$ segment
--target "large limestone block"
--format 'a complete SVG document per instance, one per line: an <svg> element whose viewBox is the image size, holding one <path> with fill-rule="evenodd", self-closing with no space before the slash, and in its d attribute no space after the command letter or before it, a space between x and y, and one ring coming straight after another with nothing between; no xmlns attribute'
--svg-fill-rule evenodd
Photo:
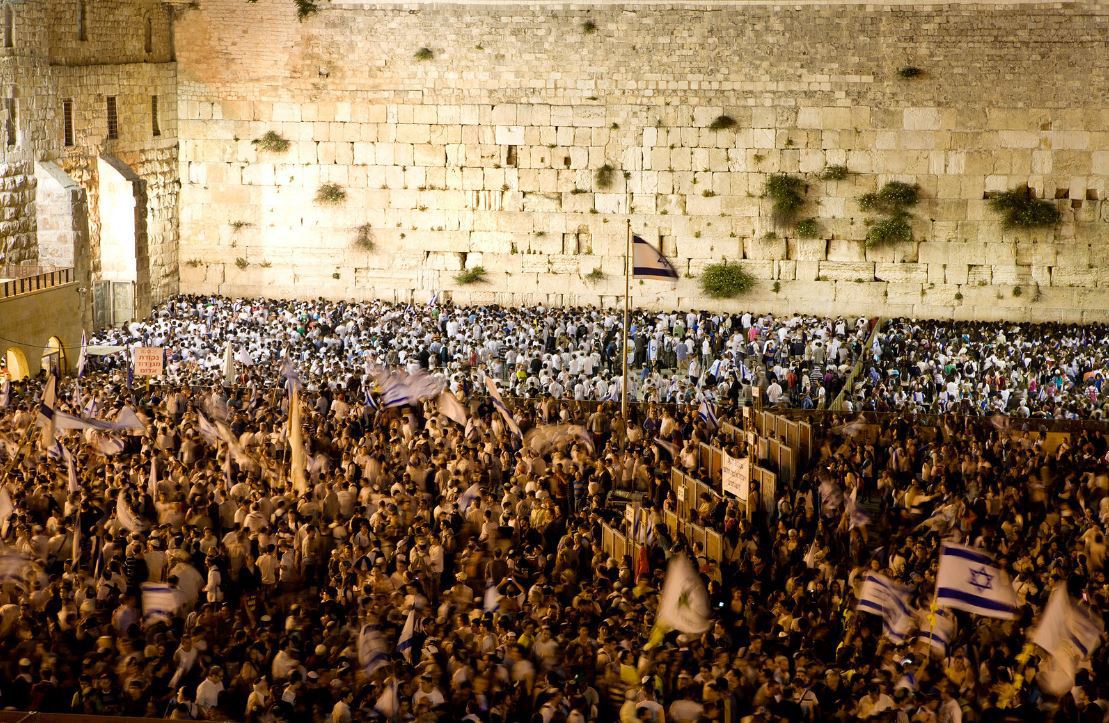
<svg viewBox="0 0 1109 723"><path fill-rule="evenodd" d="M828 242L828 260L835 262L861 262L866 261L866 249L865 244L857 241L834 239Z"/></svg>
<svg viewBox="0 0 1109 723"><path fill-rule="evenodd" d="M887 284L887 297L886 301L890 304L901 305L915 305L920 303L922 298L923 285L920 283L906 283L892 282Z"/></svg>
<svg viewBox="0 0 1109 723"><path fill-rule="evenodd" d="M756 237L748 238L743 240L744 256L748 259L759 259L778 260L787 258L788 247L786 239L776 236L770 237L764 235Z"/></svg>
<svg viewBox="0 0 1109 723"><path fill-rule="evenodd" d="M824 261L819 264L819 275L830 281L844 281L853 282L857 279L871 280L874 276L874 264L866 262L854 262L856 263Z"/></svg>
<svg viewBox="0 0 1109 723"><path fill-rule="evenodd" d="M926 264L900 263L879 263L875 264L875 276L878 280L901 284L910 283L926 283L928 279L928 269Z"/></svg>
<svg viewBox="0 0 1109 723"><path fill-rule="evenodd" d="M828 242L823 239L788 239L788 257L795 260L802 261L822 261L827 259Z"/></svg>

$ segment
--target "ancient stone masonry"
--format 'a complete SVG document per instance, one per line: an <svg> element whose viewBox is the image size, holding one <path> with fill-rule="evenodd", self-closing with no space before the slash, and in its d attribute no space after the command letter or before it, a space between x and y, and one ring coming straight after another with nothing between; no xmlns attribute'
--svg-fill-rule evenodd
<svg viewBox="0 0 1109 723"><path fill-rule="evenodd" d="M14 21L11 47L0 49L0 94L7 102L0 109L0 121L12 118L11 110L15 108L15 142L0 144L0 252L6 257L0 263L58 263L67 258L81 269L91 269L92 281L98 280L102 262L99 249L101 217L98 201L97 157L112 156L132 165L145 189L152 299L162 298L177 291L177 200L178 188L176 67L173 61L172 9L157 0L11 0ZM62 177L67 174L84 189L84 194L65 192L64 197L85 207L61 220L44 216L58 213L58 194L36 198L35 163L54 163ZM59 239L80 240L79 259L57 246ZM43 226L42 243L36 243L36 227ZM75 218L88 229L68 227ZM58 178L58 189L66 188L65 178ZM45 171L52 179L56 171Z"/></svg>
<svg viewBox="0 0 1109 723"><path fill-rule="evenodd" d="M1103 3L898 5L803 4L613 5L321 4L321 12L300 23L287 0L206 0L178 17L183 289L231 293L424 298L438 288L460 301L517 303L617 303L621 296L626 217L689 275L676 285L635 285L637 304L946 316L1081 320L1109 318L1109 107L1109 11ZM863 241L876 215L860 210L857 198L893 179L919 185L921 202L911 210L912 242L871 249ZM1064 220L1052 229L1006 230L985 195L1025 184L1060 208ZM695 278L704 265L726 258L740 264L760 280L743 302L712 302L702 297ZM790 173L805 182L804 204L793 221L776 224L763 186L771 173ZM347 199L338 205L319 205L313 197L324 182L343 186ZM460 286L454 275L476 265L487 269L486 282ZM255 142L270 131L289 144L275 152ZM845 178L821 181L829 166L846 166Z"/></svg>

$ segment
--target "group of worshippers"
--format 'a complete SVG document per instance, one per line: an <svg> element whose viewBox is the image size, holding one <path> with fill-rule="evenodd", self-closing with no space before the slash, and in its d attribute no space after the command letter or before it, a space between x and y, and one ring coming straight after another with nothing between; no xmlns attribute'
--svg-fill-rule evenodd
<svg viewBox="0 0 1109 723"><path fill-rule="evenodd" d="M366 348L405 336L406 326L338 332L349 312L336 303L327 318L288 319L298 304L242 305L204 333L216 336L237 325L279 336L251 348L224 386L220 340L202 347L203 303L174 301L146 325L144 344L167 347L168 375L150 384L102 361L85 364L80 378L28 380L3 387L0 436L0 706L16 710L243 721L722 721L887 721L1104 720L1109 713L1103 619L1109 600L1104 568L1109 507L1109 438L1098 424L1065 436L1013 431L955 415L927 428L902 415L881 424L820 424L814 459L795 481L780 480L771 504L753 490L748 505L727 494L707 494L690 514L694 523L722 534L724 550L713 554L664 522L679 506L671 468L709 480L697 450L702 443L742 457L754 452L724 429L744 425L742 409L720 394L713 415L704 405L633 404L626 420L615 403L556 398L543 389L515 397L495 370L496 353L470 360L477 369L430 387L418 355L446 333L432 322L388 373L363 361ZM448 314L472 345L480 317L499 314L527 339L544 335L515 312L385 308L398 319ZM605 553L604 527L627 530L643 547L635 557ZM619 501L632 498L650 523L628 531ZM418 398L390 408L394 383ZM451 371L450 353L428 369ZM182 319L163 312L180 302Z"/></svg>
<svg viewBox="0 0 1109 723"><path fill-rule="evenodd" d="M863 364L867 368L848 399L855 408L876 411L910 410L919 412L988 415L998 413L1018 417L1109 420L1109 324L1071 325L1054 323L1032 324L1007 324L998 322L894 319L880 329Z"/></svg>
<svg viewBox="0 0 1109 723"><path fill-rule="evenodd" d="M180 296L158 305L148 320L101 332L92 342L98 345L164 347L168 379L219 381L230 373L241 383L266 383L272 370L289 356L308 374L328 378L362 376L369 365L429 370L448 374L452 390L477 382L474 372L480 367L500 382L506 396L618 401L623 391L623 314L616 309L429 305L311 300L230 299L217 296ZM638 402L690 403L706 395L739 402L750 400L755 388L765 392L767 403L818 409L830 407L870 335L869 320L743 313L653 312L633 311L628 331L629 399Z"/></svg>

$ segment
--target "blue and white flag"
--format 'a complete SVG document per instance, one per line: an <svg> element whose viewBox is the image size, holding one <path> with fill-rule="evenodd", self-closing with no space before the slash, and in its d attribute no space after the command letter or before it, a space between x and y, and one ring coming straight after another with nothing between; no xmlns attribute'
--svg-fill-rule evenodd
<svg viewBox="0 0 1109 723"><path fill-rule="evenodd" d="M632 269L632 277L644 279L678 279L679 275L672 263L656 248L643 239L637 236L633 236Z"/></svg>
<svg viewBox="0 0 1109 723"><path fill-rule="evenodd" d="M459 498L458 502L460 511L464 514L473 503L481 494L480 485L477 483L473 483L470 487L465 490Z"/></svg>
<svg viewBox="0 0 1109 723"><path fill-rule="evenodd" d="M495 383L492 378L483 374L485 386L491 398L492 403L505 421L511 431L519 438L523 441L523 434L519 425L503 401Z"/></svg>
<svg viewBox="0 0 1109 723"><path fill-rule="evenodd" d="M37 421L42 430L41 442L43 450L48 452L54 444L55 432L56 378L51 374L44 387L40 399Z"/></svg>
<svg viewBox="0 0 1109 723"><path fill-rule="evenodd" d="M380 402L376 395L370 387L368 383L364 383L364 393L366 406L376 411L380 410L381 407Z"/></svg>
<svg viewBox="0 0 1109 723"><path fill-rule="evenodd" d="M389 678L382 692L376 700L374 704L374 710L391 720L397 715L400 710L400 699L398 693L398 686L395 678Z"/></svg>
<svg viewBox="0 0 1109 723"><path fill-rule="evenodd" d="M381 405L386 408L390 408L414 404L423 399L437 396L445 387L445 382L442 377L429 375L421 371L410 374L403 372L395 371L381 377L377 380L381 391L379 397Z"/></svg>
<svg viewBox="0 0 1109 723"><path fill-rule="evenodd" d="M942 655L946 655L955 634L956 626L954 615L951 611L940 609L933 611L922 609L917 612L918 626L917 641L925 643L933 650L938 652Z"/></svg>
<svg viewBox="0 0 1109 723"><path fill-rule="evenodd" d="M882 616L884 633L892 640L898 643L904 642L915 626L913 610L910 605L911 591L906 587L893 582L885 576L877 573L868 573L860 589L857 611Z"/></svg>
<svg viewBox="0 0 1109 723"><path fill-rule="evenodd" d="M211 446L216 447L218 443L219 435L218 429L207 418L204 414L197 411L198 429L201 435Z"/></svg>
<svg viewBox="0 0 1109 723"><path fill-rule="evenodd" d="M170 622L180 607L181 599L177 590L172 586L164 583L144 582L141 586L141 592L144 621L149 623L160 620Z"/></svg>
<svg viewBox="0 0 1109 723"><path fill-rule="evenodd" d="M412 662L414 644L415 624L415 610L411 609L398 639L397 646L397 651L408 663Z"/></svg>
<svg viewBox="0 0 1109 723"><path fill-rule="evenodd" d="M1042 667L1038 681L1045 684L1047 691L1054 695L1063 695L1074 686L1076 672L1080 664L1090 656L1099 643L1104 629L1103 621L1085 605L1072 601L1063 584L1057 584L1053 591L1036 627L1029 634L1029 641L1044 649L1050 656L1048 664Z"/></svg>
<svg viewBox="0 0 1109 723"><path fill-rule="evenodd" d="M294 389L298 389L304 386L291 359L286 358L281 366L280 373L285 381L284 386L287 395L291 396Z"/></svg>
<svg viewBox="0 0 1109 723"><path fill-rule="evenodd" d="M88 347L87 332L83 330L82 334L81 345L77 367L77 376L79 380L83 375L87 361L88 351Z"/></svg>
<svg viewBox="0 0 1109 723"><path fill-rule="evenodd" d="M848 529L863 528L869 524L870 520L870 515L861 508L857 501L857 495L858 489L856 486L847 497L845 502L846 512L848 516Z"/></svg>
<svg viewBox="0 0 1109 723"><path fill-rule="evenodd" d="M385 640L379 626L366 624L360 631L357 643L357 650L359 662L368 675L383 667L389 664L389 660Z"/></svg>
<svg viewBox="0 0 1109 723"><path fill-rule="evenodd" d="M706 399L701 402L698 414L700 419L713 429L717 429L719 425L714 404Z"/></svg>
<svg viewBox="0 0 1109 723"><path fill-rule="evenodd" d="M992 556L976 548L944 542L941 548L936 587L936 604L940 607L959 609L987 617L1006 619L1015 619L1017 615L1018 601L1007 574L997 564Z"/></svg>
<svg viewBox="0 0 1109 723"><path fill-rule="evenodd" d="M36 563L33 558L25 553L9 549L0 552L0 584L10 583L22 588L26 587L25 577L27 572L34 567Z"/></svg>
<svg viewBox="0 0 1109 723"><path fill-rule="evenodd" d="M453 393L445 389L440 394L438 400L438 408L440 413L463 428L465 428L470 419L466 408L457 398Z"/></svg>
<svg viewBox="0 0 1109 723"><path fill-rule="evenodd" d="M62 455L66 462L67 466L67 492L71 494L77 493L80 489L77 476L74 457L67 448L60 444L60 441L57 446L60 447Z"/></svg>
<svg viewBox="0 0 1109 723"><path fill-rule="evenodd" d="M146 525L138 518L128 503L122 490L117 495L116 516L122 526L129 531L134 533L141 532L145 529Z"/></svg>

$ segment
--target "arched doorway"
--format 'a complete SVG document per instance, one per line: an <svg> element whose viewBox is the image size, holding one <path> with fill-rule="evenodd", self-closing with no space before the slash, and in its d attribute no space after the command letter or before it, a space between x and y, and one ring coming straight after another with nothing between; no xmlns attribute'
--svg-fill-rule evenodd
<svg viewBox="0 0 1109 723"><path fill-rule="evenodd" d="M41 359L41 368L59 377L66 371L67 367L64 347L59 338L51 336L46 346Z"/></svg>
<svg viewBox="0 0 1109 723"><path fill-rule="evenodd" d="M22 350L14 347L7 349L5 355L6 370L9 377L12 381L18 381L26 378L30 376L28 363Z"/></svg>

